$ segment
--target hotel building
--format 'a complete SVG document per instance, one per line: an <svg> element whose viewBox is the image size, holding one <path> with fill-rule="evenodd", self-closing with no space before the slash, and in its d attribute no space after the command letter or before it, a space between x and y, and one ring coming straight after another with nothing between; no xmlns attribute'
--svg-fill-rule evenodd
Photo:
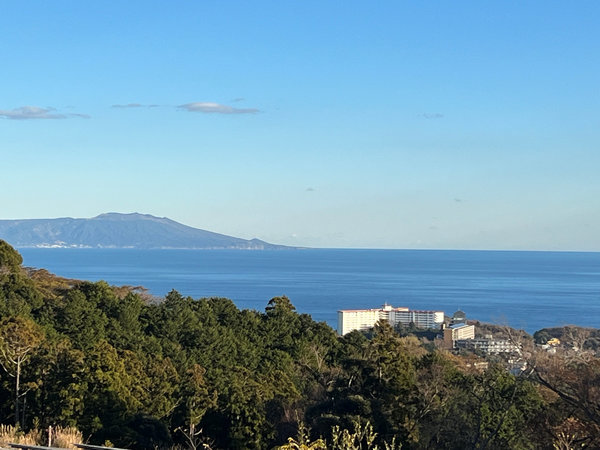
<svg viewBox="0 0 600 450"><path fill-rule="evenodd" d="M461 339L454 341L454 345L455 349L463 349L471 351L475 351L478 350L486 354L496 355L505 353L510 354L520 354L521 350L520 347L509 340L505 339L495 339L490 336L483 338L479 338Z"/></svg>
<svg viewBox="0 0 600 450"><path fill-rule="evenodd" d="M397 307L395 308L385 303L382 308L357 310L338 310L338 334L343 335L355 330L366 330L372 328L380 320L386 320L393 326L400 324L408 326L412 323L419 328L440 328L444 321L444 315L443 311L433 311L411 310L406 307Z"/></svg>
<svg viewBox="0 0 600 450"><path fill-rule="evenodd" d="M444 330L444 343L447 349L453 349L455 346L455 342L459 340L466 340L475 338L475 329L474 325L468 325L464 323L458 323L453 325L452 325Z"/></svg>

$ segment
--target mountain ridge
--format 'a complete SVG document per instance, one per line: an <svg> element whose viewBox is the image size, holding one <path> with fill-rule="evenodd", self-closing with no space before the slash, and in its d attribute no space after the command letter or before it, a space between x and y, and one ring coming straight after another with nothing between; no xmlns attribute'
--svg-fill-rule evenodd
<svg viewBox="0 0 600 450"><path fill-rule="evenodd" d="M126 248L149 249L248 249L254 250L275 249L290 249L295 248L265 242L259 239L243 239L192 227L175 221L166 217L157 217L149 214L108 212L91 218L77 218L67 217L51 219L28 219L0 220L0 239L5 240L15 247L28 248Z"/></svg>

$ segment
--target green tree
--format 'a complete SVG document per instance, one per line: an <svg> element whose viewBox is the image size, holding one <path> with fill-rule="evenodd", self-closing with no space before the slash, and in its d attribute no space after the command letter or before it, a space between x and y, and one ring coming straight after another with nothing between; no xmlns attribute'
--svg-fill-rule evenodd
<svg viewBox="0 0 600 450"><path fill-rule="evenodd" d="M100 341L106 337L106 328L108 324L108 319L106 315L92 299L88 298L85 291L78 288L76 288L68 291L64 297L64 302L57 315L57 320L55 326L58 331L65 334L73 343L75 347L84 350L90 349Z"/></svg>
<svg viewBox="0 0 600 450"><path fill-rule="evenodd" d="M121 439L122 428L129 418L140 411L142 403L138 397L141 390L139 383L139 363L133 353L129 352L123 356L105 340L101 340L91 348L86 350L85 367L82 377L86 385L86 389L83 401L85 407L80 424L83 432L87 435L91 435L94 442L102 443L106 438L119 445L130 445Z"/></svg>
<svg viewBox="0 0 600 450"><path fill-rule="evenodd" d="M0 274L5 273L13 273L18 272L23 261L21 255L11 246L4 240L0 240Z"/></svg>
<svg viewBox="0 0 600 450"><path fill-rule="evenodd" d="M199 427L200 422L209 408L215 407L217 403L217 397L216 392L210 392L204 376L207 370L195 363L187 372L182 384L180 393L184 413L185 427L179 427L178 429L184 437L189 448L195 449L200 447L203 440L202 431Z"/></svg>
<svg viewBox="0 0 600 450"><path fill-rule="evenodd" d="M496 449L515 448L524 449L535 448L536 437L530 426L542 410L543 404L533 384L524 378L517 378L498 366L493 366L484 372L478 373L458 373L448 380L454 392L437 422L430 423L429 431L434 430L432 440L422 442L435 442L436 448L445 449L463 448L468 449Z"/></svg>
<svg viewBox="0 0 600 450"><path fill-rule="evenodd" d="M85 354L80 350L73 348L71 342L65 338L45 340L31 360L32 376L37 386L34 392L33 399L28 404L34 415L33 420L43 428L51 426L77 427L84 410L84 401L87 390L87 384L84 379L85 363Z"/></svg>
<svg viewBox="0 0 600 450"><path fill-rule="evenodd" d="M8 244L4 241L0 240L0 316L30 316L32 310L42 307L42 297L32 281L25 273L21 267L22 261L21 255Z"/></svg>

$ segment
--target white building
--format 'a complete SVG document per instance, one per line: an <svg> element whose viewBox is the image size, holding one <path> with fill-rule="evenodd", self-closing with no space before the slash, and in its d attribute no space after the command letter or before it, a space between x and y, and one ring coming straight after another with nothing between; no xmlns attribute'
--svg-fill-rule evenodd
<svg viewBox="0 0 600 450"><path fill-rule="evenodd" d="M338 334L344 335L354 330L366 330L372 328L380 320L386 320L393 326L398 324L407 325L413 324L420 328L438 328L444 323L444 315L443 311L430 311L410 310L406 307L397 307L395 308L385 303L382 308L357 310L338 310Z"/></svg>
<svg viewBox="0 0 600 450"><path fill-rule="evenodd" d="M406 325L414 324L417 328L439 328L444 322L444 311L412 310L407 310L405 311L392 311L390 314L390 323L393 325L399 324Z"/></svg>
<svg viewBox="0 0 600 450"><path fill-rule="evenodd" d="M462 339L454 341L454 345L456 349L464 349L472 351L479 350L484 353L495 355L503 353L507 353L520 354L521 351L519 346L508 340L504 339L495 339L489 337L485 338Z"/></svg>
<svg viewBox="0 0 600 450"><path fill-rule="evenodd" d="M455 347L455 342L459 340L475 339L475 329L474 325L468 325L464 323L458 323L453 325L452 325L444 330L444 343L447 349L451 349Z"/></svg>

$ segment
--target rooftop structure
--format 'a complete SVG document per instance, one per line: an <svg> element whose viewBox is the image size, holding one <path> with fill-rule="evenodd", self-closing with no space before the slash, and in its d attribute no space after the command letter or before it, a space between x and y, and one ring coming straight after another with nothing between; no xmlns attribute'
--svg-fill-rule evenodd
<svg viewBox="0 0 600 450"><path fill-rule="evenodd" d="M451 319L451 324L467 323L466 322L467 320L466 315L462 310L457 310L453 315Z"/></svg>
<svg viewBox="0 0 600 450"><path fill-rule="evenodd" d="M355 330L366 330L372 328L380 320L386 320L393 326L400 324L408 326L413 323L416 327L423 328L438 328L444 323L444 315L443 311L433 311L411 310L407 307L393 307L386 303L381 308L354 310L338 310L338 334L343 335Z"/></svg>

